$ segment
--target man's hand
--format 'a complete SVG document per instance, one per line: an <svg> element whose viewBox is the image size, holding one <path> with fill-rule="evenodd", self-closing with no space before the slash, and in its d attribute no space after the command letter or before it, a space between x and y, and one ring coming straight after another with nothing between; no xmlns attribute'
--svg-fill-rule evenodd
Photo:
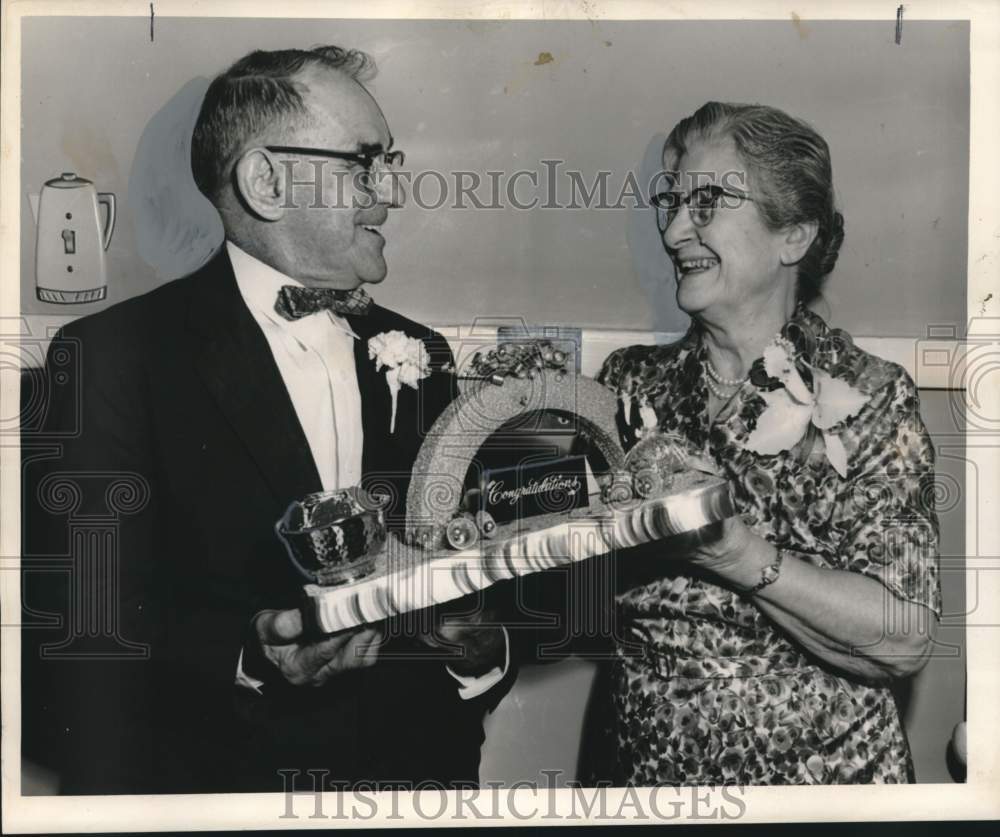
<svg viewBox="0 0 1000 837"><path fill-rule="evenodd" d="M371 666L376 662L382 639L381 631L370 627L345 631L310 642L302 642L303 626L299 609L279 611L264 611L255 618L254 629L264 655L281 673L288 682L295 686L321 686L334 676L348 670Z"/></svg>
<svg viewBox="0 0 1000 837"><path fill-rule="evenodd" d="M420 635L420 640L431 648L442 650L447 666L458 675L477 677L505 664L505 638L502 630L494 621L491 613L480 610L473 614L440 617L433 633Z"/></svg>

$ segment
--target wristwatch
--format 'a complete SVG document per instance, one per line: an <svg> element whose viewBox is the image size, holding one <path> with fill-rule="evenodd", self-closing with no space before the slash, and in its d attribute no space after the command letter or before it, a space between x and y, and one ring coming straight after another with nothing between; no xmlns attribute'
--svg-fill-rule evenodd
<svg viewBox="0 0 1000 837"><path fill-rule="evenodd" d="M765 587L773 583L779 578L781 566L784 556L784 550L780 547L778 547L775 561L762 569L760 581L751 588L745 591L742 595L747 598L752 597Z"/></svg>

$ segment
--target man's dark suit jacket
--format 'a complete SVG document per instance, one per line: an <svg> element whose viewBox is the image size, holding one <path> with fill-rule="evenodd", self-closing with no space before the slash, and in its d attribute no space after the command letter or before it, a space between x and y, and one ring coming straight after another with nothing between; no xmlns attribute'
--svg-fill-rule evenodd
<svg viewBox="0 0 1000 837"><path fill-rule="evenodd" d="M326 771L327 781L477 782L483 716L505 690L497 686L483 697L463 702L443 662L413 656L425 648L410 638L392 640L377 665L335 677L323 688L289 686L269 679L262 696L234 686L237 660L256 611L297 605L302 587L273 528L290 501L322 488L308 445L265 339L240 295L225 249L197 273L67 326L49 348L47 427L78 426L80 432L63 437L56 457L25 458L26 554L66 555L89 547L69 544L70 521L93 521L113 507L117 546L117 592L114 618L120 640L88 636L67 602L86 570L78 560L75 574L26 573L24 603L29 614L71 614L61 628L26 630L23 657L24 755L60 771L63 793L282 791L288 776L299 770L298 788L313 788L308 770ZM442 336L375 304L368 316L348 318L357 335L356 361L364 430L363 475L396 492L392 514L398 523L409 475L422 435L453 396L452 376L439 372L400 393L395 433L389 434L390 396L385 377L368 357L367 338L396 328L425 341L436 369L452 357ZM71 652L94 648L95 659L62 658L50 648L75 631ZM70 352L77 362L53 362L59 349ZM67 497L61 473L78 486ZM108 649L139 655L115 659Z"/></svg>

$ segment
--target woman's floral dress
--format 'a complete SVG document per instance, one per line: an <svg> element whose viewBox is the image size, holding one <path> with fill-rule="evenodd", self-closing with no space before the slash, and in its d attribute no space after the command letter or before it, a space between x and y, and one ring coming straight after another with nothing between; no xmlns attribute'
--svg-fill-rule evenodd
<svg viewBox="0 0 1000 837"><path fill-rule="evenodd" d="M654 554L620 562L629 574L615 599L623 634L611 670L613 765L609 777L618 785L849 783L914 781L910 752L891 691L846 677L814 658L745 599L689 567L673 569L660 544ZM709 425L702 342L695 325L680 342L663 347L635 346L616 351L606 359L598 379L621 395L619 422L626 448L643 432L625 423L627 401L654 409L660 430L681 434L714 459L728 479L744 522L762 537L786 550L786 561L799 557L817 566L866 574L884 584L887 625L899 620L899 600L918 602L940 615L937 518L934 510L933 447L918 412L916 385L902 368L859 350L843 331L829 329L822 319L801 307L782 330L806 363L848 383L869 397L861 412L834 427L848 454L848 475L842 479L825 456L822 435L811 428L799 444L776 455L760 455L743 447L765 405L759 392L779 386L757 361L747 382ZM928 620L906 629L928 631Z"/></svg>

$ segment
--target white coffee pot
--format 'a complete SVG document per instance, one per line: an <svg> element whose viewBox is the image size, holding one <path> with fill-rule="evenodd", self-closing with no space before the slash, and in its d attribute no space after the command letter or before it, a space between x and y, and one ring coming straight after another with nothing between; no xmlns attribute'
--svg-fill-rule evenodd
<svg viewBox="0 0 1000 837"><path fill-rule="evenodd" d="M116 199L113 193L98 192L91 181L70 172L45 182L38 199L36 253L36 289L38 298L45 302L66 304L98 301L105 298L107 290L105 255L114 231L116 215Z"/></svg>

